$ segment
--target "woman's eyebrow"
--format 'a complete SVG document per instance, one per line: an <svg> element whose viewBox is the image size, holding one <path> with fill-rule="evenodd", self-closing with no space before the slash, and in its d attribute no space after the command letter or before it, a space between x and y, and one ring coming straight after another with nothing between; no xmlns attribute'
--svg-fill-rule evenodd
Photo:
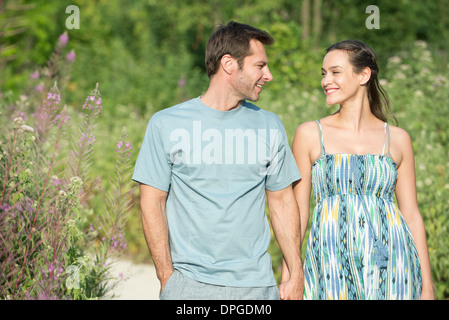
<svg viewBox="0 0 449 320"><path fill-rule="evenodd" d="M344 69L344 68L338 65L334 65L334 66L329 67L329 70L338 69ZM322 67L321 70L321 71L326 72L326 69Z"/></svg>

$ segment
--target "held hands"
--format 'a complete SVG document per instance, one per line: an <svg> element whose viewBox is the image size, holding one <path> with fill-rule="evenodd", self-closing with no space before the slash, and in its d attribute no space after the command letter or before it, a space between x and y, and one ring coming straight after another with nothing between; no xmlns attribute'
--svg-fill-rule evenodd
<svg viewBox="0 0 449 320"><path fill-rule="evenodd" d="M282 283L279 287L280 296L281 300L302 300L303 298L303 290L299 289L297 285L293 284L291 280L287 282Z"/></svg>
<svg viewBox="0 0 449 320"><path fill-rule="evenodd" d="M421 294L420 300L435 300L435 296L434 292L433 285L429 287L431 288L423 288Z"/></svg>
<svg viewBox="0 0 449 320"><path fill-rule="evenodd" d="M279 288L280 298L282 300L303 300L304 283L304 279L303 274L302 272L300 276L295 278L291 278L286 281L284 281L280 284Z"/></svg>
<svg viewBox="0 0 449 320"><path fill-rule="evenodd" d="M280 299L283 300L303 300L304 284L304 274L302 264L297 264L297 268L294 272L294 274L291 274L287 266L285 259L283 259L282 267L281 282L279 287Z"/></svg>

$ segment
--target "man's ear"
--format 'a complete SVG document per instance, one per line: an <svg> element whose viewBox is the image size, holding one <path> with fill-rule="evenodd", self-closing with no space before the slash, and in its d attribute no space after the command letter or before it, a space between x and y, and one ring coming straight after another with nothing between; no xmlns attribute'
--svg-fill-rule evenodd
<svg viewBox="0 0 449 320"><path fill-rule="evenodd" d="M360 84L362 85L366 85L370 79L371 77L371 69L369 67L365 67L360 74Z"/></svg>
<svg viewBox="0 0 449 320"><path fill-rule="evenodd" d="M221 61L221 67L225 73L226 72L227 74L231 74L235 68L235 65L236 61L232 57L230 54L226 54L222 56Z"/></svg>

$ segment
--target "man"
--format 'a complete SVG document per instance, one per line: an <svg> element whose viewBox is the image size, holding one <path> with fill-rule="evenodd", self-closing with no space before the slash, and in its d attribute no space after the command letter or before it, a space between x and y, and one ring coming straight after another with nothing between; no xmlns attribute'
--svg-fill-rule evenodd
<svg viewBox="0 0 449 320"><path fill-rule="evenodd" d="M156 113L149 122L141 150L137 160L133 180L140 182L142 216L144 232L161 285L161 299L301 299L303 294L303 274L300 256L300 227L299 212L291 187L291 183L301 178L289 147L284 128L279 118L271 112L265 111L246 101L257 101L264 85L272 79L264 46L272 44L273 40L269 34L253 27L231 21L226 25L218 27L209 40L206 49L206 67L210 80L209 88L204 95ZM266 193L274 232L283 254L289 277L278 288L273 275L271 258L267 251L270 240L270 229L264 210Z"/></svg>

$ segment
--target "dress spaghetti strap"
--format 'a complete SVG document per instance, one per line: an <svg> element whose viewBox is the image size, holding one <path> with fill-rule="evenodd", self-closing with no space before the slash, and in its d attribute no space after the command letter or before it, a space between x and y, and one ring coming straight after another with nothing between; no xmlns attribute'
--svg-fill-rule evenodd
<svg viewBox="0 0 449 320"><path fill-rule="evenodd" d="M317 121L319 131L320 139L321 152L320 157L326 154L325 151L323 138L323 134L320 122L320 120L316 120L316 123Z"/></svg>
<svg viewBox="0 0 449 320"><path fill-rule="evenodd" d="M386 127L385 129L386 131L385 136L386 134L384 145L384 150L385 148L385 144L389 145L388 146L387 151L384 155L384 151L383 150L382 155L391 159L394 161L390 152L391 141L390 136L389 124L385 123Z"/></svg>
<svg viewBox="0 0 449 320"><path fill-rule="evenodd" d="M392 157L390 151L390 134L389 125L386 121L384 124L384 133L385 135L384 142L381 155L389 158L392 159ZM320 143L321 151L320 157L326 154L325 150L324 143L323 133L321 125L320 120L316 120L318 127L320 139ZM387 151L385 154L385 150L387 146Z"/></svg>
<svg viewBox="0 0 449 320"><path fill-rule="evenodd" d="M384 129L384 133L385 137L384 138L384 142L382 152L382 154L380 155L384 156L385 148L387 140L387 126L388 128L387 122L385 122Z"/></svg>

